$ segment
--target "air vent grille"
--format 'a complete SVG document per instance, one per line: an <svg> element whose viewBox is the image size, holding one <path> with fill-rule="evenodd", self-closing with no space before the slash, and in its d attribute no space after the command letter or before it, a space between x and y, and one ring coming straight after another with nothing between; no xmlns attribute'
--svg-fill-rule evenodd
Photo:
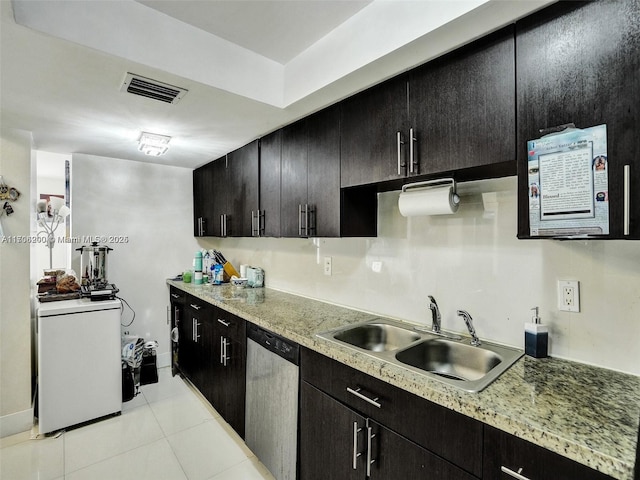
<svg viewBox="0 0 640 480"><path fill-rule="evenodd" d="M188 92L186 89L171 85L131 73L127 73L125 80L120 91L125 91L129 93L168 103L175 104Z"/></svg>

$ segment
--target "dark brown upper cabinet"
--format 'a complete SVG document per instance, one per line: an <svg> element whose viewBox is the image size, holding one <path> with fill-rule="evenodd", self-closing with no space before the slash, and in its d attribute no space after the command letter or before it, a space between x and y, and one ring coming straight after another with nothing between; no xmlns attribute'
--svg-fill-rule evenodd
<svg viewBox="0 0 640 480"><path fill-rule="evenodd" d="M527 141L541 137L540 130L570 123L581 129L606 123L607 131L609 225L609 234L603 237L613 239L640 239L640 112L640 2L633 0L618 1L560 2L516 23L518 201L518 238L530 238L528 204Z"/></svg>
<svg viewBox="0 0 640 480"><path fill-rule="evenodd" d="M474 178L487 178L515 174L515 78L514 27L510 26L382 84L369 89L342 102L341 144L342 164L341 187L348 187L397 180L405 181L413 177L428 176L477 169L469 175Z"/></svg>
<svg viewBox="0 0 640 480"><path fill-rule="evenodd" d="M194 217L194 236L198 237L213 236L216 223L213 219L219 220L215 212L214 204L215 200L211 197L214 190L214 185L217 174L216 170L221 162L225 162L225 157L222 158L198 168L193 171L193 195ZM219 221L217 223L219 229Z"/></svg>
<svg viewBox="0 0 640 480"><path fill-rule="evenodd" d="M194 236L238 237L251 236L253 223L252 212L257 211L258 207L259 176L258 167L259 157L258 150L258 141L256 140L234 151L195 170L193 176L194 200Z"/></svg>
<svg viewBox="0 0 640 480"><path fill-rule="evenodd" d="M403 75L366 90L341 102L341 114L340 129L341 143L340 147L341 159L341 187L349 187L370 184L388 180L394 180L405 176L406 171L405 150L401 138L407 127L407 77Z"/></svg>
<svg viewBox="0 0 640 480"><path fill-rule="evenodd" d="M259 163L260 173L259 207L258 214L254 214L254 228L252 236L280 237L281 227L281 166L282 144L282 129L260 138L260 159Z"/></svg>
<svg viewBox="0 0 640 480"><path fill-rule="evenodd" d="M319 112L282 129L281 172L281 237L340 237L340 140L338 107L334 106Z"/></svg>
<svg viewBox="0 0 640 480"><path fill-rule="evenodd" d="M222 221L225 228L224 236L243 237L252 236L252 230L255 225L253 214L258 210L259 202L259 160L258 139L228 154L227 159L227 178L228 186L226 186L227 209Z"/></svg>
<svg viewBox="0 0 640 480"><path fill-rule="evenodd" d="M407 162L415 174L435 174L508 163L507 173L516 174L515 151L515 74L514 27L510 26L437 59L411 72L408 85L409 91L410 145L408 149ZM487 176L492 176L489 167Z"/></svg>

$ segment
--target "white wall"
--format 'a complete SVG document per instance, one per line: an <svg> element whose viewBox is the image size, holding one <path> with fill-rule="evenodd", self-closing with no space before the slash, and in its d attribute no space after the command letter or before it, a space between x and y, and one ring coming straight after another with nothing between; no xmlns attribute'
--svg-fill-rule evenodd
<svg viewBox="0 0 640 480"><path fill-rule="evenodd" d="M168 365L170 361L169 328L167 322L168 291L165 280L190 267L194 253L198 247L193 236L192 189L192 170L188 169L80 154L74 154L72 160L71 210L72 214L72 237L94 236L123 237L124 242L107 241L98 243L114 248L109 254L107 279L121 289L118 295L125 299L136 312L135 322L125 329L133 335L141 335L147 340L157 340L160 345L158 351L158 365ZM74 245L72 267L80 273L80 256L75 250L81 245ZM126 308L122 321L125 325L131 318L131 312Z"/></svg>
<svg viewBox="0 0 640 480"><path fill-rule="evenodd" d="M32 282L30 268L30 243L15 241L14 236L28 238L32 233L32 212L35 204L31 196L31 172L32 168L31 147L31 133L23 131L2 129L0 140L0 173L8 185L17 189L21 194L20 198L13 203L14 213L9 217L3 216L1 220L6 237L0 244L0 438L27 430L31 427L32 420L31 399L31 318L30 298Z"/></svg>
<svg viewBox="0 0 640 480"><path fill-rule="evenodd" d="M245 263L266 268L266 286L409 321L430 324L427 295L434 295L441 309L444 329L465 332L463 321L455 315L457 309L469 310L479 337L523 348L523 326L532 316L531 308L539 305L542 321L551 327L550 354L640 375L640 241L585 241L517 240L516 178L507 179L462 184L463 204L455 216L403 218L397 210L398 191L379 195L379 237L363 239L207 239L199 241L204 248L218 247L233 264ZM580 280L581 313L559 312L556 307L556 282L559 278ZM495 213L484 212L479 190L496 192L497 206ZM333 276L323 275L323 256L332 256ZM380 274L373 271L373 262L382 262Z"/></svg>

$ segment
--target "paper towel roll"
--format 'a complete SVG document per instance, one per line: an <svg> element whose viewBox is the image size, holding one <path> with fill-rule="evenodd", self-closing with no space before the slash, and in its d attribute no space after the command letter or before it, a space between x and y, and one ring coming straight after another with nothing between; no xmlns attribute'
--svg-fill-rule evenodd
<svg viewBox="0 0 640 480"><path fill-rule="evenodd" d="M451 185L404 191L400 193L398 205L401 215L406 216L454 214L458 209L459 203L459 197L455 194Z"/></svg>

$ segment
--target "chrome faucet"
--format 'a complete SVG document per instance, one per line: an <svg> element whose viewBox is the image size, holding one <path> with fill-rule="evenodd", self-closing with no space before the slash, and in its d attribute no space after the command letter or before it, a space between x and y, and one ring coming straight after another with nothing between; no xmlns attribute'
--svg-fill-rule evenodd
<svg viewBox="0 0 640 480"><path fill-rule="evenodd" d="M429 307L431 311L432 315L432 331L436 333L440 333L441 329L441 315L437 304L433 296L428 296L430 302Z"/></svg>
<svg viewBox="0 0 640 480"><path fill-rule="evenodd" d="M470 344L473 346L480 346L481 342L478 337L473 326L472 321L472 317L467 311L463 310L457 310L457 315L461 316L463 319L472 338Z"/></svg>

